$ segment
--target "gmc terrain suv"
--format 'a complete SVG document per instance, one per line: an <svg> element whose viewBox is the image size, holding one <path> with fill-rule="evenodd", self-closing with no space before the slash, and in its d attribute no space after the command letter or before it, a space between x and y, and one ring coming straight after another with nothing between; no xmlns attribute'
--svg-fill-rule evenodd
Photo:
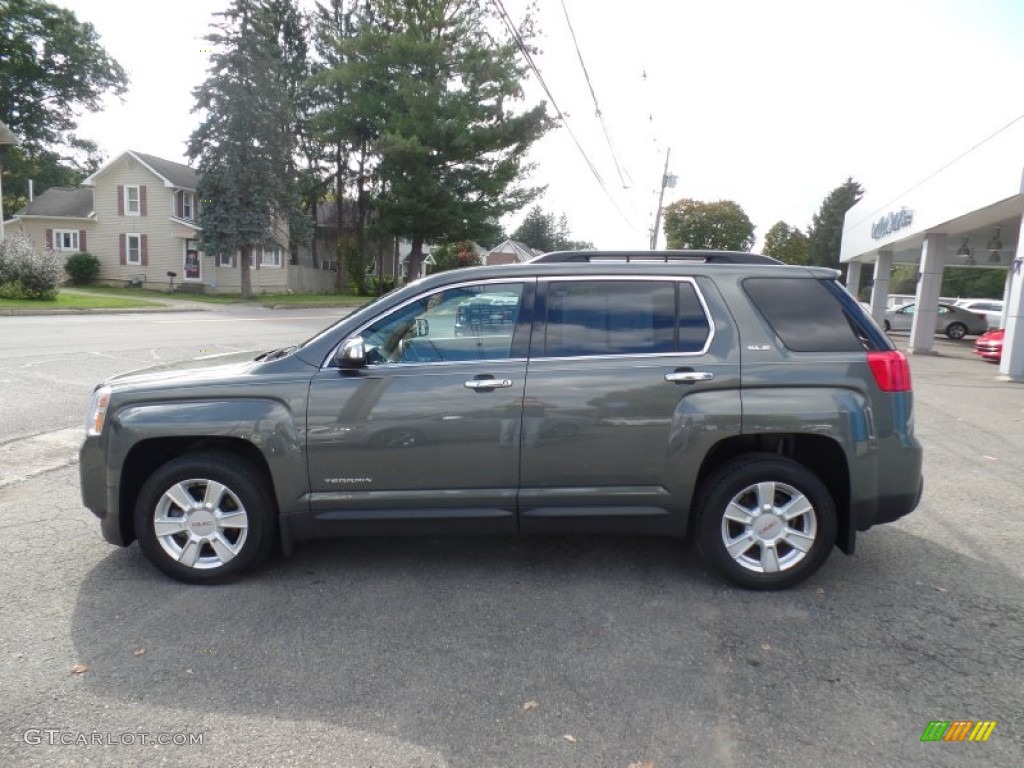
<svg viewBox="0 0 1024 768"><path fill-rule="evenodd" d="M526 264L462 269L429 276L384 296L298 346L267 352L239 364L118 376L97 387L92 397L80 466L84 504L100 518L104 538L124 547L137 538L146 557L170 576L190 583L223 580L259 563L278 545L288 554L299 541L334 535L568 533L693 535L710 566L743 588L778 589L798 583L821 567L834 545L851 554L857 532L911 513L922 493L922 452L913 430L913 403L908 362L828 269L786 266L764 256L725 252L593 252L550 253Z"/></svg>

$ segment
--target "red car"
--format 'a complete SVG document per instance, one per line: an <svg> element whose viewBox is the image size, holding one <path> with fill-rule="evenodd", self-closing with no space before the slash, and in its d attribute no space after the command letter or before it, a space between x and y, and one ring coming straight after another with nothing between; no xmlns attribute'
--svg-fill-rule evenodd
<svg viewBox="0 0 1024 768"><path fill-rule="evenodd" d="M980 336L976 341L974 347L974 353L989 361L998 362L1000 361L1002 351L1005 329L996 329L987 332Z"/></svg>

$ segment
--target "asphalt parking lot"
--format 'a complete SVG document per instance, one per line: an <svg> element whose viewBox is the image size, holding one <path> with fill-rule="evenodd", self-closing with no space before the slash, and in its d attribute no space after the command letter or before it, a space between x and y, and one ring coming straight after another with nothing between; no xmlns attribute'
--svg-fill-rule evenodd
<svg viewBox="0 0 1024 768"><path fill-rule="evenodd" d="M76 466L64 466L0 487L2 618L0 622L0 766L154 765L403 767L576 766L667 768L678 766L1024 766L1024 530L1020 517L1024 471L1024 386L997 380L997 369L971 356L970 341L935 340L938 355L912 357L917 431L925 446L926 495L914 515L861 535L855 556L834 555L811 581L785 593L738 592L711 577L688 545L664 539L576 537L342 540L308 545L232 585L193 588L168 580L146 563L137 548L117 549L102 542L96 520L80 505ZM923 743L922 733L933 720L996 721L986 743Z"/></svg>

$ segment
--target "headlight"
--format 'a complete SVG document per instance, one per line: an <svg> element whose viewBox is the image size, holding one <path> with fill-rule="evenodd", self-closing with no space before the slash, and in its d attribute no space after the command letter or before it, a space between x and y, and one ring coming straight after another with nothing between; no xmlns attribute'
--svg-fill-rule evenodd
<svg viewBox="0 0 1024 768"><path fill-rule="evenodd" d="M88 436L97 436L101 434L104 424L111 392L110 386L100 386L93 392L87 416L86 425L86 431Z"/></svg>

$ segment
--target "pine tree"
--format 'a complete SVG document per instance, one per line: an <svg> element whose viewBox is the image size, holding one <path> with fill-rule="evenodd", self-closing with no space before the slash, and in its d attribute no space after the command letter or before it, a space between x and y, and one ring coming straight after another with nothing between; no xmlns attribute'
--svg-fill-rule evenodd
<svg viewBox="0 0 1024 768"><path fill-rule="evenodd" d="M845 213L862 198L864 192L859 183L849 177L844 183L830 192L823 202L818 212L814 214L808 234L808 264L830 267L838 269L840 265L840 250Z"/></svg>
<svg viewBox="0 0 1024 768"><path fill-rule="evenodd" d="M288 77L281 72L285 56L281 41L283 13L295 0L234 0L206 38L215 48L206 81L193 92L197 103L192 111L203 113L203 121L190 136L187 152L191 160L198 159L200 208L202 225L201 246L209 254L240 252L241 292L246 298L252 295L250 267L253 250L273 242L285 245L282 229L295 207L295 110L288 89Z"/></svg>
<svg viewBox="0 0 1024 768"><path fill-rule="evenodd" d="M491 6L474 0L366 0L367 22L355 34L351 59L339 65L350 73L339 73L353 93L373 93L373 99L352 100L356 116L375 129L367 141L379 163L375 171L382 185L377 226L386 235L408 237L413 243L408 265L410 279L419 276L425 242L447 242L477 238L505 213L517 210L535 198L542 190L519 185L528 168L524 158L531 145L551 126L543 104L517 114L508 104L521 97L521 80L526 74L515 42L497 39L497 20Z"/></svg>

